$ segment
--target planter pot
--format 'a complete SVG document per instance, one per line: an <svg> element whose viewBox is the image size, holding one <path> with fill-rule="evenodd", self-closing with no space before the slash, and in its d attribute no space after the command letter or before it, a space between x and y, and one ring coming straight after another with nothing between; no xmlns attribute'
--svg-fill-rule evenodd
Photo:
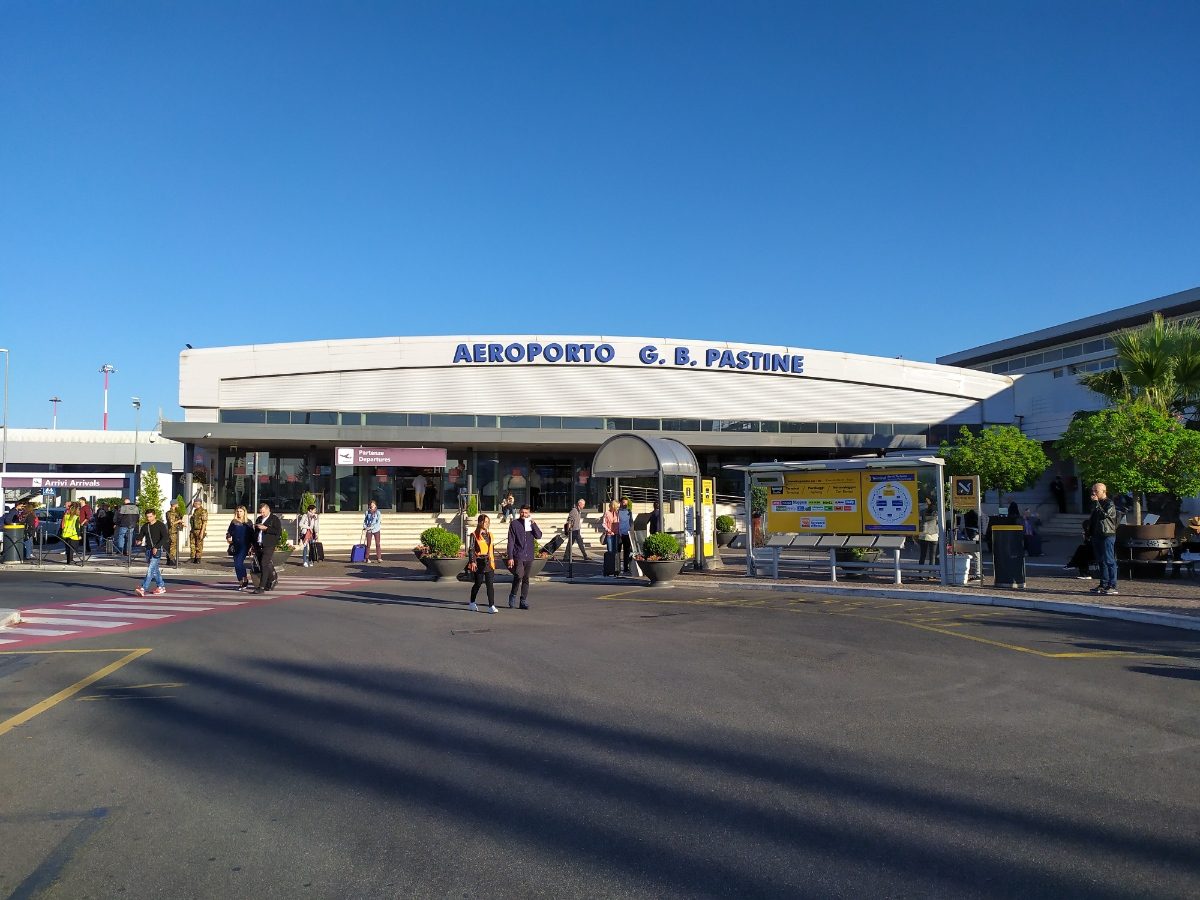
<svg viewBox="0 0 1200 900"><path fill-rule="evenodd" d="M533 561L530 571L530 577L538 576L542 573L548 560L546 558L536 557Z"/></svg>
<svg viewBox="0 0 1200 900"><path fill-rule="evenodd" d="M681 574L685 560L661 560L659 561L639 561L638 565L649 580L651 585L670 582Z"/></svg>
<svg viewBox="0 0 1200 900"><path fill-rule="evenodd" d="M1174 523L1147 525L1119 525L1116 537L1116 548L1128 547L1128 541L1174 542L1176 534L1176 527ZM1165 543L1158 546L1130 548L1130 558L1135 561L1144 560L1158 560L1170 556L1170 543Z"/></svg>
<svg viewBox="0 0 1200 900"><path fill-rule="evenodd" d="M273 557L273 564L278 567L285 565L294 551L290 549L286 551L277 549Z"/></svg>
<svg viewBox="0 0 1200 900"><path fill-rule="evenodd" d="M717 547L725 547L729 545L736 536L737 532L733 531L728 532L717 532L716 537Z"/></svg>
<svg viewBox="0 0 1200 900"><path fill-rule="evenodd" d="M964 586L968 584L970 571L971 561L973 557L969 555L954 555L949 557L950 568L949 575L949 584L953 585Z"/></svg>
<svg viewBox="0 0 1200 900"><path fill-rule="evenodd" d="M427 572L437 580L448 579L455 579L465 566L465 560L461 558L444 558L424 557L422 561L426 568Z"/></svg>

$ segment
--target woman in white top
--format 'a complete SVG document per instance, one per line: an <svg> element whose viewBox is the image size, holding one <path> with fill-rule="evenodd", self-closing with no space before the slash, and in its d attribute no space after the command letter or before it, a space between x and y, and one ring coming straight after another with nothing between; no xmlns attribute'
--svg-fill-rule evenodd
<svg viewBox="0 0 1200 900"><path fill-rule="evenodd" d="M317 540L319 533L319 522L315 505L310 505L305 513L297 519L297 534L302 546L302 566L311 568L310 549L311 545Z"/></svg>

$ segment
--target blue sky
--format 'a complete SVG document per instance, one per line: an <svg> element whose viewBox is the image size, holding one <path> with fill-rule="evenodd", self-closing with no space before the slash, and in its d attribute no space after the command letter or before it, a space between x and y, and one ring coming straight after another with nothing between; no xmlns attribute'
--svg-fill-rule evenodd
<svg viewBox="0 0 1200 900"><path fill-rule="evenodd" d="M182 347L394 334L599 333L749 341L922 359L1200 284L1200 59L1198 3L533 3L9 2L0 5L0 344L13 348L9 420L16 427L50 425L50 395L62 396L59 427L99 427L103 363L113 363L110 427L133 427L130 396L177 419L178 352Z"/></svg>

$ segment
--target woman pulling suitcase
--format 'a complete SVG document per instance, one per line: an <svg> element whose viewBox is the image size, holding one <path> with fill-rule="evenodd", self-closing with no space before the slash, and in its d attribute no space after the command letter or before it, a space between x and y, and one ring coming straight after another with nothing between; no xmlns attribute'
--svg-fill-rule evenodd
<svg viewBox="0 0 1200 900"><path fill-rule="evenodd" d="M495 573L494 544L490 528L490 519L485 513L478 516L476 530L468 537L468 569L474 576L468 609L472 611L478 611L476 599L481 585L485 585L489 604L488 613L496 613L497 609L494 604L494 579Z"/></svg>

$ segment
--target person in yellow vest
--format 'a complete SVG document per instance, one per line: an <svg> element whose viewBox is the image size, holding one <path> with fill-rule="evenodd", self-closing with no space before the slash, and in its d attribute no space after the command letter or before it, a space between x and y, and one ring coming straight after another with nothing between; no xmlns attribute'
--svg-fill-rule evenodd
<svg viewBox="0 0 1200 900"><path fill-rule="evenodd" d="M83 526L80 520L80 505L73 501L68 504L61 526L60 537L64 546L67 566L73 563L74 554L82 550L81 530Z"/></svg>
<svg viewBox="0 0 1200 900"><path fill-rule="evenodd" d="M468 569L475 576L467 609L478 612L476 598L481 585L486 585L489 606L488 613L496 613L497 609L494 603L494 582L495 570L494 543L490 528L490 518L484 513L478 517L476 530L468 537Z"/></svg>
<svg viewBox="0 0 1200 900"><path fill-rule="evenodd" d="M203 551L203 545L206 534L208 513L199 500L193 503L189 536L189 546L192 563L197 564L201 562Z"/></svg>
<svg viewBox="0 0 1200 900"><path fill-rule="evenodd" d="M174 567L178 565L179 534L184 530L184 518L176 504L172 502L168 507L166 515L166 523L168 531L167 558L168 565Z"/></svg>

